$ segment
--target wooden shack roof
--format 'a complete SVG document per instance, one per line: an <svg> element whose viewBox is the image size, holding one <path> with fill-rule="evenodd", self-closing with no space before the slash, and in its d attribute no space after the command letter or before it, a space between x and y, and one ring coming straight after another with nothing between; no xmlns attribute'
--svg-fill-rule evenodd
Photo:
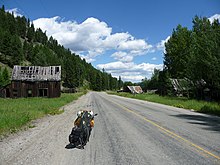
<svg viewBox="0 0 220 165"><path fill-rule="evenodd" d="M21 66L15 65L12 72L12 80L32 81L60 81L61 79L61 66L49 66L45 67L39 66Z"/></svg>
<svg viewBox="0 0 220 165"><path fill-rule="evenodd" d="M127 86L127 88L132 92L130 93L134 93L138 94L143 93L143 91L141 87L139 86Z"/></svg>

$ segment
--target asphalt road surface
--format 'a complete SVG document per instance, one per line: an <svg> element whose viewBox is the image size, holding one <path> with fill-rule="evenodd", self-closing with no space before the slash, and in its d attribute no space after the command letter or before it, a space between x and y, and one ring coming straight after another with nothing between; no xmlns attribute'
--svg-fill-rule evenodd
<svg viewBox="0 0 220 165"><path fill-rule="evenodd" d="M110 95L99 92L91 92L76 101L63 107L65 111L62 115L49 116L34 122L35 127L18 133L0 141L0 165L11 164L22 164L33 165L37 164L60 165L155 165L159 164L170 165L179 165L183 164L192 165L203 165L220 164L220 118L212 116L196 113L191 111L153 103ZM69 145L68 137L78 110L85 110L83 109L92 110L99 115L95 119L95 126L93 130L89 141L84 149L65 147Z"/></svg>

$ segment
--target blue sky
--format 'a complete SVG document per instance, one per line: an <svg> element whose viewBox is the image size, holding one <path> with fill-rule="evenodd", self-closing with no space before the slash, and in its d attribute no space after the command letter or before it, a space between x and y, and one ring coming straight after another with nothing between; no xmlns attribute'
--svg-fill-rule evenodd
<svg viewBox="0 0 220 165"><path fill-rule="evenodd" d="M163 60L164 44L169 38L175 28L180 24L191 29L192 27L192 20L195 15L210 18L220 18L220 0L186 0L182 1L172 0L156 0L152 1L142 0L110 0L106 1L102 0L64 0L60 1L54 0L0 0L0 5L4 4L7 11L14 11L15 15L18 14L23 15L33 21L35 27L40 27L49 36L53 36L62 45L84 58L98 69L104 68L106 72L110 73L117 78L121 76L123 81L139 82L144 78L150 78L155 67L162 70L163 64Z"/></svg>

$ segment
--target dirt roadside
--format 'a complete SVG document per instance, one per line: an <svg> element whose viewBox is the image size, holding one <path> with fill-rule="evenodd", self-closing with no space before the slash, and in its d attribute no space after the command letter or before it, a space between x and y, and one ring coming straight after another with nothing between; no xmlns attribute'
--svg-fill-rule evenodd
<svg viewBox="0 0 220 165"><path fill-rule="evenodd" d="M11 164L51 164L51 160L55 161L55 160L60 158L64 153L65 147L68 143L68 135L70 132L73 125L73 122L76 116L76 111L83 109L90 109L90 93L87 94L81 97L77 100L70 103L62 107L64 111L62 114L53 116L47 116L43 118L33 121L32 123L35 127L29 129L25 131L21 131L6 138L0 141L0 165ZM42 156L45 159L41 159Z"/></svg>

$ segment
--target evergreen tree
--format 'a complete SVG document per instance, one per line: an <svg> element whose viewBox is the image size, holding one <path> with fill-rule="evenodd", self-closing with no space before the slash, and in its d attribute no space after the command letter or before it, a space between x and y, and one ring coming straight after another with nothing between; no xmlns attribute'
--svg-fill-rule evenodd
<svg viewBox="0 0 220 165"><path fill-rule="evenodd" d="M133 82L128 81L124 82L123 87L123 89L126 89L127 86L133 86L135 84L131 83Z"/></svg>
<svg viewBox="0 0 220 165"><path fill-rule="evenodd" d="M8 71L6 67L2 70L1 66L0 68L0 88L4 86L9 84L10 82L9 72Z"/></svg>
<svg viewBox="0 0 220 165"><path fill-rule="evenodd" d="M34 34L35 32L33 22L29 28L28 27L27 36L28 42L32 42L34 39Z"/></svg>
<svg viewBox="0 0 220 165"><path fill-rule="evenodd" d="M2 47L1 45L2 50L1 51L4 56L3 62L7 64L10 62L9 55L10 57L13 56L12 42L11 37L12 37L8 31L7 31L3 34Z"/></svg>
<svg viewBox="0 0 220 165"><path fill-rule="evenodd" d="M8 30L11 35L15 35L17 33L16 22L14 17L13 14L7 13L7 22L5 26L6 26L7 30L7 32Z"/></svg>
<svg viewBox="0 0 220 165"><path fill-rule="evenodd" d="M0 27L4 30L6 31L7 29L7 17L5 13L5 9L4 4L0 10Z"/></svg>
<svg viewBox="0 0 220 165"><path fill-rule="evenodd" d="M17 22L17 29L18 35L24 39L25 39L26 35L27 25L27 19L23 16L21 17L19 16L16 18Z"/></svg>
<svg viewBox="0 0 220 165"><path fill-rule="evenodd" d="M44 44L46 44L48 39L47 38L46 33L42 33L44 32L39 28L38 28L35 33L34 39L36 39L33 41L38 42Z"/></svg>
<svg viewBox="0 0 220 165"><path fill-rule="evenodd" d="M2 62L2 56L1 58L3 51L3 44L4 40L3 39L4 35L4 31L0 26L0 58Z"/></svg>
<svg viewBox="0 0 220 165"><path fill-rule="evenodd" d="M172 83L171 85L171 83L169 74L167 70L162 70L164 71L159 71L158 80L158 91L159 95L163 96L168 95L173 95Z"/></svg>
<svg viewBox="0 0 220 165"><path fill-rule="evenodd" d="M100 71L99 73L97 73L95 86L95 90L100 91L103 89L102 86L103 82L102 84L102 76Z"/></svg>
<svg viewBox="0 0 220 165"><path fill-rule="evenodd" d="M0 88L4 86L4 80L2 74L2 69L0 65Z"/></svg>
<svg viewBox="0 0 220 165"><path fill-rule="evenodd" d="M159 74L160 70L156 69L154 69L154 71L150 80L148 84L148 89L153 90L160 88L159 87Z"/></svg>
<svg viewBox="0 0 220 165"><path fill-rule="evenodd" d="M119 76L118 84L118 88L121 89L123 86L123 81L121 80L121 76Z"/></svg>
<svg viewBox="0 0 220 165"><path fill-rule="evenodd" d="M19 65L24 59L22 48L22 44L18 36L16 35L14 36L12 36L11 41L11 49L13 50L12 57L9 64L10 67L13 67L13 65Z"/></svg>
<svg viewBox="0 0 220 165"><path fill-rule="evenodd" d="M8 85L10 82L9 72L8 71L6 67L5 67L2 73L3 85Z"/></svg>

